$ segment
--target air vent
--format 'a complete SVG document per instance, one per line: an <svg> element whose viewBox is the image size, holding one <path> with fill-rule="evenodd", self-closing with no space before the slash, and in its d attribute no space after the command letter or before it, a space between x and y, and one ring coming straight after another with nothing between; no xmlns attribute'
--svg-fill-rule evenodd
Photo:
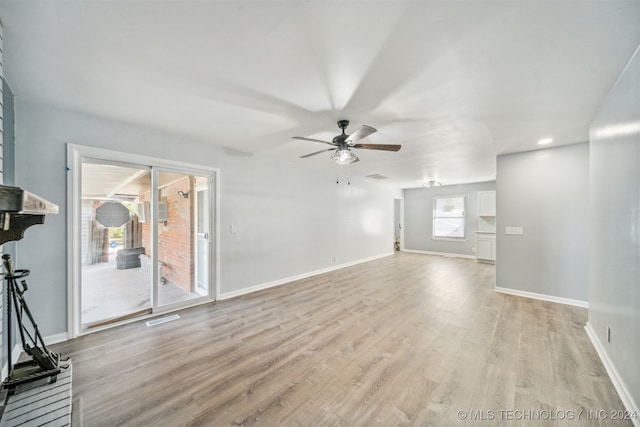
<svg viewBox="0 0 640 427"><path fill-rule="evenodd" d="M372 175L367 175L366 177L371 179L380 180L389 179L388 177L378 174L370 174Z"/></svg>
<svg viewBox="0 0 640 427"><path fill-rule="evenodd" d="M154 326L176 320L180 319L179 315L175 314L175 315L168 316L158 319L152 320L145 323L149 327Z"/></svg>

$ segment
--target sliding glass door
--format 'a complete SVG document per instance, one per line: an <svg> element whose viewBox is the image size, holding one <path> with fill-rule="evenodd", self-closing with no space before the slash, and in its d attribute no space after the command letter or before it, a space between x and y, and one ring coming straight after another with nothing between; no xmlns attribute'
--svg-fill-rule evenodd
<svg viewBox="0 0 640 427"><path fill-rule="evenodd" d="M160 312L164 312L214 299L215 261L215 180L217 171L137 156L132 156L84 147L71 146L70 151L70 191L73 235L70 255L72 260L70 292L73 316L70 320L75 336L89 330Z"/></svg>

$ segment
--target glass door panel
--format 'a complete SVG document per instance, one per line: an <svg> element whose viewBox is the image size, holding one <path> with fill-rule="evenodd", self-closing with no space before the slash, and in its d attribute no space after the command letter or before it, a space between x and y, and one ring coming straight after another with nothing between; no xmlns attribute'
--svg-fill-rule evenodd
<svg viewBox="0 0 640 427"><path fill-rule="evenodd" d="M89 328L104 325L135 316L150 313L152 308L151 295L151 276L144 270L145 261L151 260L150 228L141 200L150 193L150 169L126 164L84 159L82 165L81 226L81 328Z"/></svg>
<svg viewBox="0 0 640 427"><path fill-rule="evenodd" d="M159 307L176 304L209 295L209 255L210 215L208 178L184 173L160 170L158 174L158 263L159 281L157 294Z"/></svg>

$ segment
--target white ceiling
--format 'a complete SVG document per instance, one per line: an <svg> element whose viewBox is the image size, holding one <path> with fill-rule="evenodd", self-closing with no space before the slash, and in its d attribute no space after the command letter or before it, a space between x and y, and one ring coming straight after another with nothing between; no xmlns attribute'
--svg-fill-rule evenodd
<svg viewBox="0 0 640 427"><path fill-rule="evenodd" d="M399 153L358 150L361 161L351 167L351 175L380 174L391 178L385 182L401 187L415 187L433 178L447 184L495 180L495 155L536 149L539 138L553 136L555 146L588 141L588 125L599 104L640 43L640 1L524 1L190 1L0 0L0 14L4 27L4 61L6 77L16 97L147 126L271 159L278 157L309 165L309 171L334 167L327 154L299 160L298 156L324 148L321 144L290 140L295 135L329 140L338 133L337 119L351 119L351 132L364 123L379 129L363 142L403 144Z"/></svg>

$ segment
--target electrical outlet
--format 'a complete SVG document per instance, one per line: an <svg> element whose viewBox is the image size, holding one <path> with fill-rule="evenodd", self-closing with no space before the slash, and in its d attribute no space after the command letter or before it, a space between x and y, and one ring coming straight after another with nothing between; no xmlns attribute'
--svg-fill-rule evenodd
<svg viewBox="0 0 640 427"><path fill-rule="evenodd" d="M607 327L607 342L610 343L611 341L611 328L609 327Z"/></svg>
<svg viewBox="0 0 640 427"><path fill-rule="evenodd" d="M523 235L523 227L505 227L505 234L508 235Z"/></svg>
<svg viewBox="0 0 640 427"><path fill-rule="evenodd" d="M337 261L337 257L335 254L333 257L333 261L336 262Z"/></svg>

